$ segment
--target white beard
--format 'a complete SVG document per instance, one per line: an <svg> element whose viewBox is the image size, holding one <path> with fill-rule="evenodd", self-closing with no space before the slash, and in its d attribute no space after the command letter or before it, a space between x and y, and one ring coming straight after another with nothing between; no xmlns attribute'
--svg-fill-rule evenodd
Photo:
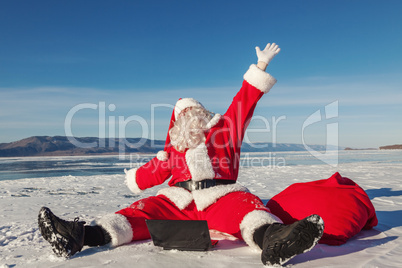
<svg viewBox="0 0 402 268"><path fill-rule="evenodd" d="M179 115L179 118L175 121L174 125L169 132L171 143L177 151L183 152L187 149L195 148L196 147L203 142L205 142L205 133L206 126L212 117L211 113L204 109L200 108L192 108L186 111L185 111L184 115Z"/></svg>

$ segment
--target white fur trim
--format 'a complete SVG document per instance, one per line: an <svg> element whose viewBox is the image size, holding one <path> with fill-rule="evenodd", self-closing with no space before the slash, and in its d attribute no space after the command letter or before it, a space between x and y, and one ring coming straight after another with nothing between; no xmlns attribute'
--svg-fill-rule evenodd
<svg viewBox="0 0 402 268"><path fill-rule="evenodd" d="M192 98L183 98L179 100L178 100L176 104L174 110L175 117L176 121L180 112L187 108L192 107L196 107L203 108L205 109L203 105L199 102L196 100Z"/></svg>
<svg viewBox="0 0 402 268"><path fill-rule="evenodd" d="M254 241L253 237L255 230L262 226L266 224L271 224L277 222L283 223L279 218L272 214L266 211L262 210L254 210L246 215L243 219L240 225L240 228L243 240L253 249L256 250L261 251L261 249Z"/></svg>
<svg viewBox="0 0 402 268"><path fill-rule="evenodd" d="M133 231L131 225L125 216L118 214L109 214L96 221L96 224L101 226L110 234L111 238L111 246L115 247L121 245L126 244L131 242L133 238Z"/></svg>
<svg viewBox="0 0 402 268"><path fill-rule="evenodd" d="M274 77L262 70L257 67L257 65L253 64L252 64L244 75L244 80L264 93L267 93L274 85L277 81Z"/></svg>
<svg viewBox="0 0 402 268"><path fill-rule="evenodd" d="M159 151L156 156L157 159L161 161L167 161L168 159L168 153L165 151Z"/></svg>
<svg viewBox="0 0 402 268"><path fill-rule="evenodd" d="M244 192L248 192L247 188L239 184L229 184L227 185L220 185L200 190L193 191L192 194L198 211L202 211L214 203L220 198L232 192L242 191Z"/></svg>
<svg viewBox="0 0 402 268"><path fill-rule="evenodd" d="M170 187L162 189L158 191L157 195L162 195L168 198L172 202L181 210L185 209L194 199L198 211L202 211L214 203L220 198L232 192L243 191L248 193L248 189L243 186L239 184L229 184L227 185L220 185L200 190L190 192L183 188L179 187Z"/></svg>
<svg viewBox="0 0 402 268"><path fill-rule="evenodd" d="M221 115L219 114L215 114L211 120L210 120L206 126L206 129L209 129L213 127L218 123L221 118Z"/></svg>
<svg viewBox="0 0 402 268"><path fill-rule="evenodd" d="M136 174L137 168L133 168L129 170L125 169L124 170L126 177L125 184L127 185L131 192L138 194L142 192L142 191L139 187L136 182Z"/></svg>
<svg viewBox="0 0 402 268"><path fill-rule="evenodd" d="M167 187L169 188L164 188L158 191L157 195L162 195L166 197L172 202L181 210L185 209L193 200L193 197L191 193L185 189L180 187Z"/></svg>
<svg viewBox="0 0 402 268"><path fill-rule="evenodd" d="M185 157L186 161L188 167L193 181L200 181L206 179L212 179L215 177L215 173L213 169L206 145L202 143L195 148L189 149L186 153Z"/></svg>

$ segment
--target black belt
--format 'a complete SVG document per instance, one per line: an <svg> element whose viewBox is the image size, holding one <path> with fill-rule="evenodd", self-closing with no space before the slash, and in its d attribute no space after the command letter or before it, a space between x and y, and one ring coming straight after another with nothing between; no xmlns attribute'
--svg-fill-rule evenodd
<svg viewBox="0 0 402 268"><path fill-rule="evenodd" d="M212 179L214 180L209 179L208 180L196 181L190 180L176 183L175 186L184 188L190 191L198 190L213 187L218 185L222 185L233 184L237 182L234 180Z"/></svg>

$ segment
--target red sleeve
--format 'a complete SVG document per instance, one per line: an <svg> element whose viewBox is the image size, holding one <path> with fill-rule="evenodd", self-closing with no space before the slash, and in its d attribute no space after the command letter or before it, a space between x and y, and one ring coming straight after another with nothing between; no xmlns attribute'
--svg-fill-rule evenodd
<svg viewBox="0 0 402 268"><path fill-rule="evenodd" d="M251 119L255 109L257 103L264 93L252 86L246 81L244 81L242 86L238 93L237 93L228 109L224 115L225 121L229 130L231 142L236 147L240 147L247 127Z"/></svg>
<svg viewBox="0 0 402 268"><path fill-rule="evenodd" d="M138 187L142 190L164 183L171 175L171 171L169 161L160 161L155 157L150 161L139 168L136 173L136 180Z"/></svg>
<svg viewBox="0 0 402 268"><path fill-rule="evenodd" d="M240 149L246 129L253 115L257 103L262 96L269 91L276 82L276 79L266 72L261 70L255 65L251 65L249 69L245 74L243 83L241 88L234 98L226 113L224 115L226 127L229 129L230 139L236 151Z"/></svg>
<svg viewBox="0 0 402 268"><path fill-rule="evenodd" d="M156 157L150 161L137 169L135 168L129 170L125 170L126 174L126 183L129 189L134 193L140 193L141 191L163 183L171 176L171 169L169 161L164 161L160 160Z"/></svg>

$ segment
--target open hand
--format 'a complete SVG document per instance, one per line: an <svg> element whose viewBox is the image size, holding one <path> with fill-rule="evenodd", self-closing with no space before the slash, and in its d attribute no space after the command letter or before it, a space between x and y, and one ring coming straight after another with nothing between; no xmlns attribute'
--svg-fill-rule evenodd
<svg viewBox="0 0 402 268"><path fill-rule="evenodd" d="M277 44L273 43L268 43L264 50L262 52L258 46L256 48L256 52L258 59L259 62L264 62L268 65L271 60L280 52L280 49Z"/></svg>

